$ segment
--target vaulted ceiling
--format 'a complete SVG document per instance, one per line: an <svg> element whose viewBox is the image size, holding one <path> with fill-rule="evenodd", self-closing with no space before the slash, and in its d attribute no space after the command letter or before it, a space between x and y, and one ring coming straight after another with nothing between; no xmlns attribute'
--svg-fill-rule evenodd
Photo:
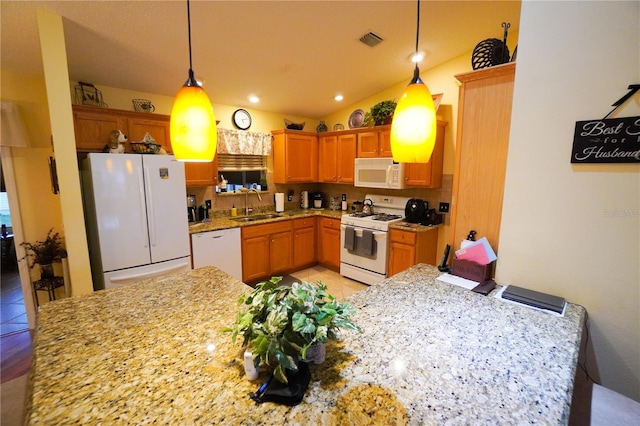
<svg viewBox="0 0 640 426"><path fill-rule="evenodd" d="M416 1L201 1L193 0L191 4L193 67L196 77L202 80L212 102L312 118L319 118L411 78L413 66L409 59L415 49L416 33ZM70 79L107 86L173 96L186 80L189 66L186 1L17 1L2 0L0 4L1 20L1 69L30 74L43 74L36 15L37 7L63 16ZM510 22L512 32L519 28L520 1L421 1L419 49L427 54L419 68L424 71L473 50L477 43L488 38L503 38L502 22ZM358 40L370 31L384 40L373 48ZM249 104L248 95L258 95L261 100L259 104ZM345 97L341 104L333 99L338 92Z"/></svg>

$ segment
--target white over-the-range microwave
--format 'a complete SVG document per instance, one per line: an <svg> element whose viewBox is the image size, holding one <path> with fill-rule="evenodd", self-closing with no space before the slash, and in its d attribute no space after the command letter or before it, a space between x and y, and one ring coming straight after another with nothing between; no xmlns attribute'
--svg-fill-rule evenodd
<svg viewBox="0 0 640 426"><path fill-rule="evenodd" d="M401 189L405 188L405 165L402 163L395 163L392 158L355 158L355 179L354 186L359 187L390 189Z"/></svg>

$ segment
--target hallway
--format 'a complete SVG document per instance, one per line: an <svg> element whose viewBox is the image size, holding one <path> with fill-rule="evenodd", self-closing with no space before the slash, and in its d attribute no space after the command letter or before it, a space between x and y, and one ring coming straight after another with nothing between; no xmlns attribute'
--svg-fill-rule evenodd
<svg viewBox="0 0 640 426"><path fill-rule="evenodd" d="M0 303L0 334L3 336L23 331L28 330L28 324L21 285L20 278L17 267L9 265L3 265L2 269L0 272L1 280Z"/></svg>

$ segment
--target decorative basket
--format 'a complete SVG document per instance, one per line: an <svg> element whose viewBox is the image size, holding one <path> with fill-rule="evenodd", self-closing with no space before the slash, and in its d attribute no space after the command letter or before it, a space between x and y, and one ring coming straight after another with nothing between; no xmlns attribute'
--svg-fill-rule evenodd
<svg viewBox="0 0 640 426"><path fill-rule="evenodd" d="M485 68L509 62L510 58L509 50L504 42L495 38L492 38L481 41L474 49L472 55L472 66L474 70Z"/></svg>
<svg viewBox="0 0 640 426"><path fill-rule="evenodd" d="M134 153L143 154L154 154L158 153L160 149L160 145L155 143L135 142L130 142L131 148Z"/></svg>
<svg viewBox="0 0 640 426"><path fill-rule="evenodd" d="M298 123L296 123L292 121L285 118L284 123L286 128L292 130L303 130L304 126L305 126L306 122Z"/></svg>

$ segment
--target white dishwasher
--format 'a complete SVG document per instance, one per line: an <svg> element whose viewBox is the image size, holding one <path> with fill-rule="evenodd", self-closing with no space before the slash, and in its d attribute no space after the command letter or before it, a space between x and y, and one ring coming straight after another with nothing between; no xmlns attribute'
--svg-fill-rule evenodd
<svg viewBox="0 0 640 426"><path fill-rule="evenodd" d="M193 267L195 269L207 266L214 266L226 272L238 280L242 281L241 240L241 233L239 228L226 229L192 234L192 245Z"/></svg>

